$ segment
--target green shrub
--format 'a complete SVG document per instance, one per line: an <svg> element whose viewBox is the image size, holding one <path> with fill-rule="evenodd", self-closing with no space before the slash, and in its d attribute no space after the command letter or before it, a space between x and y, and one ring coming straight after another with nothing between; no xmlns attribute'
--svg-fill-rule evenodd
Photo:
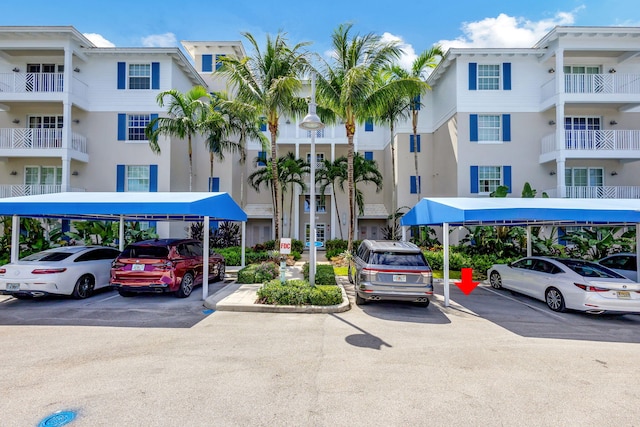
<svg viewBox="0 0 640 427"><path fill-rule="evenodd" d="M336 285L335 273L332 265L326 264L316 264L316 270L315 285ZM308 262L303 265L303 275L306 280L310 279L309 278L309 264Z"/></svg>
<svg viewBox="0 0 640 427"><path fill-rule="evenodd" d="M279 275L279 266L273 262L264 262L259 264L252 264L242 269L238 273L238 277L237 282L245 284L248 283L264 283L278 277Z"/></svg>
<svg viewBox="0 0 640 427"><path fill-rule="evenodd" d="M458 271L464 268L473 268L473 262L470 256L461 253L450 251L449 256L449 269ZM444 253L441 249L437 251L425 251L424 254L429 264L433 270L442 270L444 262Z"/></svg>
<svg viewBox="0 0 640 427"><path fill-rule="evenodd" d="M296 251L299 255L300 254L304 251L304 244L301 240L293 239L292 240L292 253Z"/></svg>
<svg viewBox="0 0 640 427"><path fill-rule="evenodd" d="M307 281L301 280L288 280L284 285L278 280L273 280L264 284L257 292L258 302L263 304L278 305L335 305L342 302L342 296L341 289L337 286L317 286L312 288Z"/></svg>
<svg viewBox="0 0 640 427"><path fill-rule="evenodd" d="M230 247L226 248L215 248L214 251L224 257L226 265L233 266L237 266L241 265L241 252L240 247Z"/></svg>

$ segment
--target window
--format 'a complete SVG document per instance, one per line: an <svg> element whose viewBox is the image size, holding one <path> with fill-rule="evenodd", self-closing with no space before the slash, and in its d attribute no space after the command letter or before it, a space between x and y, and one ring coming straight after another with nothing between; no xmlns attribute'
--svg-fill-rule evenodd
<svg viewBox="0 0 640 427"><path fill-rule="evenodd" d="M324 167L324 153L316 153L316 168L320 168ZM311 154L307 152L306 156L306 160L310 165L311 159Z"/></svg>
<svg viewBox="0 0 640 427"><path fill-rule="evenodd" d="M567 149L593 149L600 148L600 144L605 142L601 132L596 132L602 129L601 121L601 117L565 117L565 141Z"/></svg>
<svg viewBox="0 0 640 427"><path fill-rule="evenodd" d="M325 197L319 196L321 195L316 195L316 213L326 213L326 195ZM304 208L304 212L309 214L310 210L310 197L308 194L306 197L305 195Z"/></svg>
<svg viewBox="0 0 640 427"><path fill-rule="evenodd" d="M495 142L500 141L501 121L499 115L478 115L478 141L488 141Z"/></svg>
<svg viewBox="0 0 640 427"><path fill-rule="evenodd" d="M478 90L500 90L500 65L496 64L486 65L488 64L478 64L477 68L478 76Z"/></svg>
<svg viewBox="0 0 640 427"><path fill-rule="evenodd" d="M490 193L496 190L501 184L501 167L497 166L478 166L479 192L482 193Z"/></svg>
<svg viewBox="0 0 640 427"><path fill-rule="evenodd" d="M128 115L127 123L128 133L128 141L146 141L145 128L149 124L151 119L149 114L136 114L134 115Z"/></svg>
<svg viewBox="0 0 640 427"><path fill-rule="evenodd" d="M565 168L565 185L571 187L604 186L604 168L590 168L578 167L576 168Z"/></svg>
<svg viewBox="0 0 640 427"><path fill-rule="evenodd" d="M53 166L25 166L25 175L24 184L28 186L45 186L62 185L62 168ZM32 194L38 194L36 188L31 188Z"/></svg>
<svg viewBox="0 0 640 427"><path fill-rule="evenodd" d="M129 64L129 89L151 89L151 64Z"/></svg>
<svg viewBox="0 0 640 427"><path fill-rule="evenodd" d="M365 151L364 154L364 159L368 161L373 161L374 159L373 152L371 151Z"/></svg>
<svg viewBox="0 0 640 427"><path fill-rule="evenodd" d="M143 166L126 165L126 191L131 192L148 192L150 189L150 170L149 165Z"/></svg>

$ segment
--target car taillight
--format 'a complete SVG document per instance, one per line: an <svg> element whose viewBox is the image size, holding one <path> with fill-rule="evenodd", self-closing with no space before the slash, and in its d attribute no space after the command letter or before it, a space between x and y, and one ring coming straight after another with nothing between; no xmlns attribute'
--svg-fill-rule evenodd
<svg viewBox="0 0 640 427"><path fill-rule="evenodd" d="M120 268L124 267L125 264L114 260L111 267L114 268Z"/></svg>
<svg viewBox="0 0 640 427"><path fill-rule="evenodd" d="M0 274L4 274L6 273L6 269L2 268L0 268Z"/></svg>
<svg viewBox="0 0 640 427"><path fill-rule="evenodd" d="M66 268L51 268L47 269L35 269L30 273L35 274L52 274L61 273L66 271Z"/></svg>
<svg viewBox="0 0 640 427"><path fill-rule="evenodd" d="M365 268L364 269L363 267L362 272L365 276L365 280L368 281L375 281L377 278L378 271L373 269Z"/></svg>
<svg viewBox="0 0 640 427"><path fill-rule="evenodd" d="M164 262L156 263L155 263L151 265L155 268L164 269L171 269L173 268L173 264L172 261L162 261Z"/></svg>
<svg viewBox="0 0 640 427"><path fill-rule="evenodd" d="M576 283L574 283L574 285L585 291L590 292L606 292L610 291L610 289L598 287L587 285Z"/></svg>

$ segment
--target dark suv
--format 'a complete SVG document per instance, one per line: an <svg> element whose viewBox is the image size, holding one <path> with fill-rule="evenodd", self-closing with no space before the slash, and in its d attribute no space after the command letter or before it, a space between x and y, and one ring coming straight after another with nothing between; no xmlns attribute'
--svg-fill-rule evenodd
<svg viewBox="0 0 640 427"><path fill-rule="evenodd" d="M201 241L190 239L156 239L138 242L128 245L120 255L114 261L112 265L110 283L122 296L130 296L140 292L174 292L177 297L184 298L189 296L195 286L202 283L203 275L203 250ZM209 256L209 277L214 279L223 280L225 272L225 260L221 255L214 253Z"/></svg>
<svg viewBox="0 0 640 427"><path fill-rule="evenodd" d="M353 261L349 266L349 279L355 288L356 304L361 305L369 301L386 300L411 301L426 307L430 301L429 297L433 294L433 287L432 270L419 247L409 242L374 240L363 240L353 257Z"/></svg>

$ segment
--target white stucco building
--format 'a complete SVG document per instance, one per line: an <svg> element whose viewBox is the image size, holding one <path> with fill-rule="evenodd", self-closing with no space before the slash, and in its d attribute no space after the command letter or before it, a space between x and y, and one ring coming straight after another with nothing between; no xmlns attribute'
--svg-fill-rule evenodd
<svg viewBox="0 0 640 427"><path fill-rule="evenodd" d="M358 187L365 193L365 213L358 218L358 238L382 238L381 228L387 224L387 217L401 206L413 207L419 196L486 196L499 185L507 185L518 198L525 182L553 197L588 198L640 198L640 27L557 27L530 49L451 49L427 81L433 89L422 97L417 144L412 140L410 123L398 123L392 136L387 127L366 123L356 130L355 150L376 161L385 180L381 193L371 186ZM165 114L155 101L158 93L172 88L185 92L195 85L204 85L212 91L226 89L226 83L214 73L219 55L246 55L241 41L185 41L182 48L98 48L72 27L0 27L0 197L66 191L187 191L189 183L186 141L161 140L162 155L153 155L144 136L144 127L154 116ZM209 156L201 138L193 141L194 159L193 191L226 191L248 212L247 245L252 245L273 238L273 212L269 190L254 191L245 178L263 164L255 161L262 149L256 142L248 144L247 164L240 166L237 155L226 153L225 163L215 163L213 176L209 176ZM317 202L318 240L346 237L348 204L344 191L335 188ZM304 240L309 217L306 193L288 191L284 196L282 235ZM310 135L299 128L296 117L281 117L277 154L294 153L297 158L309 158ZM344 126L336 125L316 133L316 160L334 160L348 152ZM184 234L184 224L158 224L160 234ZM396 149L397 177L392 176L391 143ZM418 149L419 173L415 173L413 149ZM397 191L397 204L393 204L392 189Z"/></svg>

